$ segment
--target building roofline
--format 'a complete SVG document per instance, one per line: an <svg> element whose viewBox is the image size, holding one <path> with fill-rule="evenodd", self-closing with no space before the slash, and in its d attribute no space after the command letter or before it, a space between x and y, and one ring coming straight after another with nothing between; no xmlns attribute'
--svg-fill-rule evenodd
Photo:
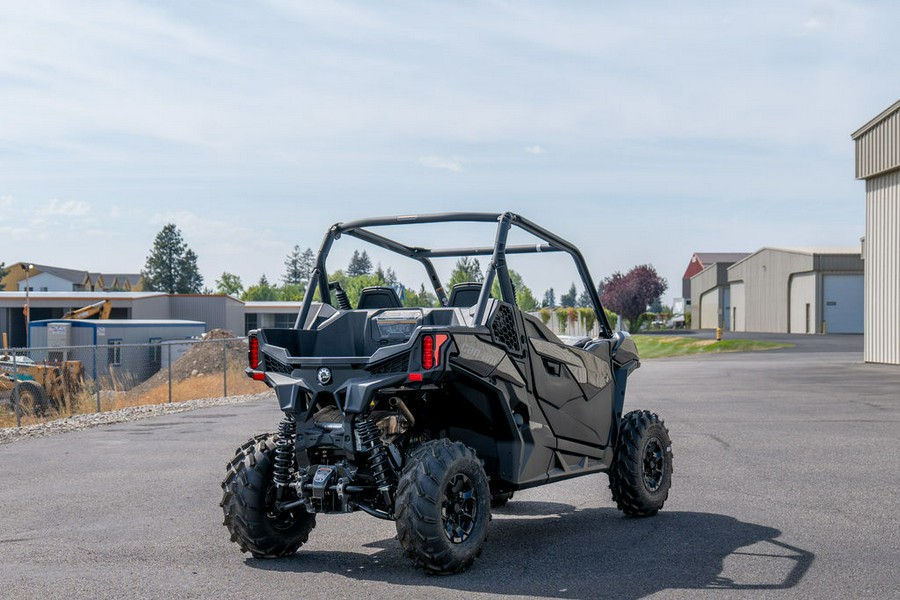
<svg viewBox="0 0 900 600"><path fill-rule="evenodd" d="M766 246L750 254L739 261L737 261L727 268L729 270L757 255L767 250L810 256L835 255L846 255L861 254L859 248L841 247L827 247L815 248L793 247L782 247Z"/></svg>
<svg viewBox="0 0 900 600"><path fill-rule="evenodd" d="M857 130L851 134L851 139L855 141L864 134L873 128L878 124L900 108L900 100L898 100L875 117L870 120Z"/></svg>

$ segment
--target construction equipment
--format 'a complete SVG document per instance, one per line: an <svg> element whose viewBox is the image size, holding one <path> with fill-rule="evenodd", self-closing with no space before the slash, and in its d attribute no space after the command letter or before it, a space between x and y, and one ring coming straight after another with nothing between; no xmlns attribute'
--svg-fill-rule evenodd
<svg viewBox="0 0 900 600"><path fill-rule="evenodd" d="M106 299L78 309L75 309L66 313L61 317L64 319L87 319L99 314L99 319L104 320L109 319L112 308L112 304L110 300Z"/></svg>
<svg viewBox="0 0 900 600"><path fill-rule="evenodd" d="M19 403L23 412L39 415L45 413L49 409L59 409L64 406L70 406L75 397L83 388L84 369L81 361L65 361L57 363L37 363L25 356L16 356L14 361L12 356L5 354L0 356L0 404L8 404L13 407L18 396Z"/></svg>

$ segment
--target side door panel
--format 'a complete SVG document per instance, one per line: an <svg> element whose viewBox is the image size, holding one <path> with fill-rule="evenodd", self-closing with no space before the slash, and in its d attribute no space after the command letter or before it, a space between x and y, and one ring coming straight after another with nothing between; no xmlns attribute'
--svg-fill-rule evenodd
<svg viewBox="0 0 900 600"><path fill-rule="evenodd" d="M563 344L541 324L541 327L530 327L529 342L535 393L542 409L555 435L592 446L608 446L614 396L614 388L608 354L603 352L602 345L596 353Z"/></svg>

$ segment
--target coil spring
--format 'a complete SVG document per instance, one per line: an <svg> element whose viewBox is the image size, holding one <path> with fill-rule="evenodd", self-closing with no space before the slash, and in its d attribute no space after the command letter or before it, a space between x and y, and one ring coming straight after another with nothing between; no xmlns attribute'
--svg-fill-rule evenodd
<svg viewBox="0 0 900 600"><path fill-rule="evenodd" d="M365 452L369 452L369 466L380 490L390 487L387 474L389 467L387 451L380 436L380 432L376 424L370 419L360 419L356 425L356 431L360 446Z"/></svg>
<svg viewBox="0 0 900 600"><path fill-rule="evenodd" d="M273 480L277 487L282 487L286 486L290 483L291 473L294 461L294 452L296 428L296 423L293 415L286 415L280 424L275 443L275 454L273 474Z"/></svg>

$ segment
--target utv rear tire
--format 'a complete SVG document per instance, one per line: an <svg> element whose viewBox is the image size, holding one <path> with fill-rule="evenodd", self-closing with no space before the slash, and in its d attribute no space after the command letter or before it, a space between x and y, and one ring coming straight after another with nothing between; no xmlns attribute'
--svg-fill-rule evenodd
<svg viewBox="0 0 900 600"><path fill-rule="evenodd" d="M662 508L668 496L673 472L671 442L666 427L656 414L646 411L632 411L623 417L612 466L609 472L610 488L617 507L629 516L642 517L654 515Z"/></svg>
<svg viewBox="0 0 900 600"><path fill-rule="evenodd" d="M243 552L249 552L256 558L276 558L291 555L306 541L315 524L315 514L309 514L301 507L285 512L276 512L273 507L274 497L274 484L272 480L275 454L275 435L263 434L251 439L237 450L235 456L227 466L227 474L222 484L223 496L220 504L224 512L224 523L231 535L231 541L236 542Z"/></svg>
<svg viewBox="0 0 900 600"><path fill-rule="evenodd" d="M415 448L409 453L399 481L395 503L398 538L408 557L414 564L433 574L451 574L467 569L481 553L487 537L490 514L490 493L488 481L480 461L473 450L462 443L441 439L427 442Z"/></svg>

